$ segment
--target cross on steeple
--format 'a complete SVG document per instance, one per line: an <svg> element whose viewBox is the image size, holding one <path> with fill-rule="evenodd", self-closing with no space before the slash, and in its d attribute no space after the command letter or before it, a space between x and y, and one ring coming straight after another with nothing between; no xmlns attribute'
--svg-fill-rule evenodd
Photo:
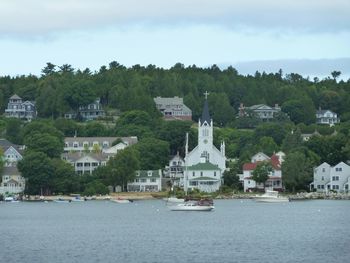
<svg viewBox="0 0 350 263"><path fill-rule="evenodd" d="M207 92L207 91L203 94L205 95L205 99L207 99L207 97L210 93Z"/></svg>

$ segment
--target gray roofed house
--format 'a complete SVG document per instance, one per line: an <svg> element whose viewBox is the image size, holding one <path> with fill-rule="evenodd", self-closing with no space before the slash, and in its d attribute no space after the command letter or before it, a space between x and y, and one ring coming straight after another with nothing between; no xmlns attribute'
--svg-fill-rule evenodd
<svg viewBox="0 0 350 263"><path fill-rule="evenodd" d="M71 111L65 113L64 117L67 119L73 119L77 118L78 114L84 120L88 121L89 120L94 120L98 118L103 117L105 116L105 112L102 107L102 105L99 98L98 97L95 101L87 105L81 106L79 108L77 112Z"/></svg>
<svg viewBox="0 0 350 263"><path fill-rule="evenodd" d="M340 122L339 117L338 119L337 113L335 113L330 110L321 110L321 107L320 109L316 111L316 123L319 124L326 124L332 126L335 124Z"/></svg>
<svg viewBox="0 0 350 263"><path fill-rule="evenodd" d="M163 114L165 120L192 120L192 112L183 102L183 98L180 98L176 96L172 98L166 98L158 97L154 98L154 101L158 110Z"/></svg>
<svg viewBox="0 0 350 263"><path fill-rule="evenodd" d="M127 186L127 190L129 191L138 192L157 192L162 190L162 171L160 170L140 170L136 172L135 178L132 182L128 182Z"/></svg>
<svg viewBox="0 0 350 263"><path fill-rule="evenodd" d="M64 148L64 152L77 151L90 151L96 150L96 148L100 149L102 152L111 153L117 153L117 151L137 143L139 141L135 135L130 137L65 137L64 141L65 145ZM112 144L117 141L120 141L115 145Z"/></svg>
<svg viewBox="0 0 350 263"><path fill-rule="evenodd" d="M273 107L263 104L254 105L249 107L245 107L242 102L239 108L238 115L239 117L243 117L248 115L250 111L254 113L256 117L257 117L263 121L268 121L273 119L276 115L277 114L281 112L281 108L276 103L274 107Z"/></svg>
<svg viewBox="0 0 350 263"><path fill-rule="evenodd" d="M22 98L15 94L9 98L7 109L5 109L5 116L15 118L26 119L29 121L36 117L37 113L35 105L35 102L29 101L25 101L23 102Z"/></svg>

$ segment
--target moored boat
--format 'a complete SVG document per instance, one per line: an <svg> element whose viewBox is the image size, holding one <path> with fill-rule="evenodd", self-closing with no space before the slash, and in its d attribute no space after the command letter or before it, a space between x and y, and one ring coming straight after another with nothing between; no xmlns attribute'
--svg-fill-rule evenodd
<svg viewBox="0 0 350 263"><path fill-rule="evenodd" d="M279 196L279 192L278 191L270 190L266 190L264 194L262 195L258 195L254 197L254 200L257 202L276 203L287 202L289 202L289 200L287 197L283 197Z"/></svg>
<svg viewBox="0 0 350 263"><path fill-rule="evenodd" d="M118 203L124 204L125 203L131 203L131 200L127 199L119 198L115 199L111 199L111 201Z"/></svg>
<svg viewBox="0 0 350 263"><path fill-rule="evenodd" d="M199 201L187 201L183 203L176 204L169 206L169 209L172 211L210 211L214 209L214 206L212 205L202 203Z"/></svg>
<svg viewBox="0 0 350 263"><path fill-rule="evenodd" d="M170 203L181 203L185 202L185 199L181 198L173 197L167 197L169 198L164 198L163 200Z"/></svg>

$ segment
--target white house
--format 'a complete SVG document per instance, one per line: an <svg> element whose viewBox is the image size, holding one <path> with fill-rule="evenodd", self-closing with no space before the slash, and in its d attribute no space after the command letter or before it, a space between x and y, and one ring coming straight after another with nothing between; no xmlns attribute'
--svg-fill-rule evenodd
<svg viewBox="0 0 350 263"><path fill-rule="evenodd" d="M222 183L222 175L226 168L225 145L223 141L219 150L213 145L213 122L210 117L207 99L206 97L203 109L202 115L198 122L198 145L190 152L188 152L188 138L186 141L185 171L184 186L185 191L194 189L196 188L202 191L213 192L219 189Z"/></svg>
<svg viewBox="0 0 350 263"><path fill-rule="evenodd" d="M162 171L160 170L138 170L140 171L136 171L136 174L135 179L127 184L127 190L130 192L155 192L162 191Z"/></svg>
<svg viewBox="0 0 350 263"><path fill-rule="evenodd" d="M23 152L25 147L23 146L14 144L5 139L0 139L0 148L3 150L4 154L3 153L4 167L2 173L2 182L0 186L0 193L5 194L3 193L15 194L23 192L25 188L25 179L21 175L17 168L17 162L23 159Z"/></svg>
<svg viewBox="0 0 350 263"><path fill-rule="evenodd" d="M281 112L281 108L276 103L274 107L271 107L267 105L262 104L254 105L249 107L245 107L241 102L238 113L239 117L242 117L247 116L249 111L253 112L257 118L261 119L263 121L268 121L273 119L276 115L277 114Z"/></svg>
<svg viewBox="0 0 350 263"><path fill-rule="evenodd" d="M104 166L108 163L106 162L115 154L97 153L91 153L74 152L70 152L66 153L63 153L61 158L71 164L74 168L75 172L80 175L85 174L92 174L92 172L100 166Z"/></svg>
<svg viewBox="0 0 350 263"><path fill-rule="evenodd" d="M269 158L265 153L260 152L256 154L251 158L251 163L245 163L243 166L243 182L244 192L249 191L256 188L260 189L264 189L264 184L257 184L252 178L253 173L258 164L264 161L269 162L273 168L269 175L268 179L265 183L265 187L271 188L275 190L281 191L283 190L282 179L281 163L283 162L284 153L279 151L279 155L274 154Z"/></svg>
<svg viewBox="0 0 350 263"><path fill-rule="evenodd" d="M350 166L342 162L332 167L327 163L325 162L320 165L314 169L314 179L310 186L310 190L315 190L318 192L327 192L331 190L338 192L349 192L350 172Z"/></svg>
<svg viewBox="0 0 350 263"><path fill-rule="evenodd" d="M332 126L340 121L336 113L333 112L329 110L322 110L320 109L316 111L316 123L319 124L326 124Z"/></svg>
<svg viewBox="0 0 350 263"><path fill-rule="evenodd" d="M96 152L100 151L104 153L111 154L117 154L118 151L124 149L138 142L137 137L133 136L131 137L66 137L64 140L65 145L64 148L64 152L91 152L95 151Z"/></svg>
<svg viewBox="0 0 350 263"><path fill-rule="evenodd" d="M16 194L21 193L24 191L25 187L25 180L21 175L16 166L6 166L3 168L2 175L2 181L0 187L0 193L3 194L7 194L5 193L12 194Z"/></svg>

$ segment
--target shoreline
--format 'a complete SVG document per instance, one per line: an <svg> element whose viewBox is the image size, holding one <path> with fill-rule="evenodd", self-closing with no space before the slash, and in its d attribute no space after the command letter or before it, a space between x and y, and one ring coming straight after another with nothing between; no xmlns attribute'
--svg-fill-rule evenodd
<svg viewBox="0 0 350 263"><path fill-rule="evenodd" d="M101 201L106 200L125 199L132 200L157 200L168 197L168 193L164 192L122 192L120 193L112 193L109 195L98 195L90 197L82 196L80 195L81 199L90 200L97 200ZM289 197L290 201L309 200L350 200L350 194L340 193L318 193L314 192L310 193L302 192L303 193L289 194L281 194L282 196ZM52 201L56 200L60 198L64 200L72 200L78 194L73 195L56 195L40 197L41 196L29 196L29 198L23 198L23 201ZM223 199L252 199L260 193L236 193L234 194L222 194L212 198L218 200Z"/></svg>

